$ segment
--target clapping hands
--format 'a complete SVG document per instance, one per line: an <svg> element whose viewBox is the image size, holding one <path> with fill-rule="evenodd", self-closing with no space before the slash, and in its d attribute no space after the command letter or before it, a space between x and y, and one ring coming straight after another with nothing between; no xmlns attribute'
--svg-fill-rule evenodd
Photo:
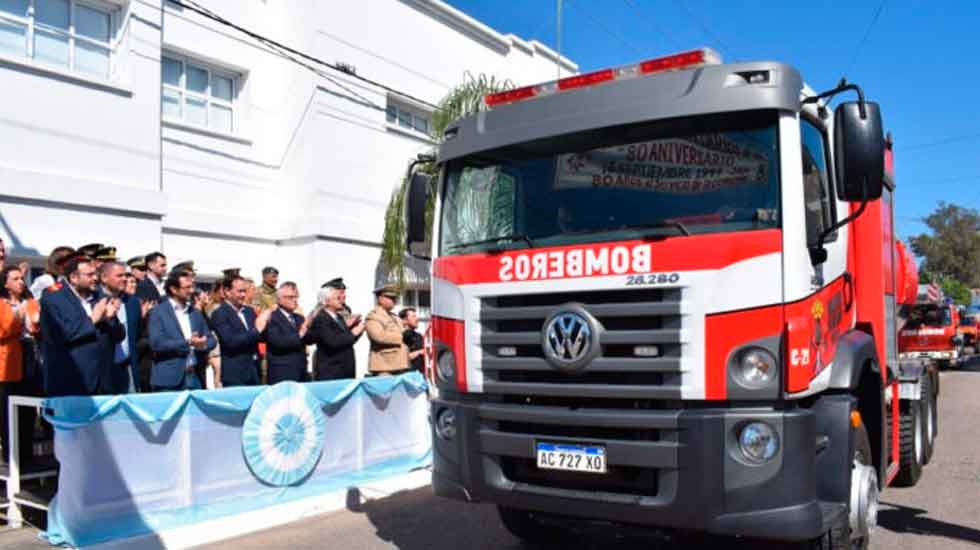
<svg viewBox="0 0 980 550"><path fill-rule="evenodd" d="M188 344L193 348L198 350L202 350L206 349L207 345L207 337L194 333L188 340Z"/></svg>
<svg viewBox="0 0 980 550"><path fill-rule="evenodd" d="M272 306L271 308L264 310L257 316L255 324L256 329L259 333L264 331L273 312L277 310L279 306Z"/></svg>

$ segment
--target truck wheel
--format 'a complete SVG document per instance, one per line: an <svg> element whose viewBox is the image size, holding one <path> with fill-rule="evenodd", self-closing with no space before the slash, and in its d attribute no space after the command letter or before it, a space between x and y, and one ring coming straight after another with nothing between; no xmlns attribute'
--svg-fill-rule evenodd
<svg viewBox="0 0 980 550"><path fill-rule="evenodd" d="M526 542L535 545L539 545L559 543L566 539L566 532L555 526L544 524L536 518L532 512L501 506L497 506L498 513L505 528L512 534Z"/></svg>
<svg viewBox="0 0 980 550"><path fill-rule="evenodd" d="M925 432L923 439L923 465L928 464L933 456L935 444L938 432L938 420L937 399L933 389L931 376L927 374L922 380L922 386L921 390L923 419L923 428Z"/></svg>
<svg viewBox="0 0 980 550"><path fill-rule="evenodd" d="M848 510L848 515L842 518L823 536L802 546L808 550L867 550L870 546L871 533L877 524L878 502L879 493L877 472L873 464L871 448L865 425L851 430L851 438L854 451L850 476L851 494Z"/></svg>
<svg viewBox="0 0 980 550"><path fill-rule="evenodd" d="M914 402L906 401L901 402L899 443L900 455L900 469L895 481L895 486L911 487L916 485L921 475L924 458L924 450L925 430L923 425L922 400Z"/></svg>

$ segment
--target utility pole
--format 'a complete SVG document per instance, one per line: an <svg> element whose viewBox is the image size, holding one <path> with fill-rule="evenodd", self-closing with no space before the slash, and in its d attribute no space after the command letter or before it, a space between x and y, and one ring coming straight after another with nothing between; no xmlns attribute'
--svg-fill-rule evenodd
<svg viewBox="0 0 980 550"><path fill-rule="evenodd" d="M556 19L557 29L557 50L558 58L556 59L557 73L557 77L561 79L561 37L562 15L562 8L563 0L557 0L557 15Z"/></svg>

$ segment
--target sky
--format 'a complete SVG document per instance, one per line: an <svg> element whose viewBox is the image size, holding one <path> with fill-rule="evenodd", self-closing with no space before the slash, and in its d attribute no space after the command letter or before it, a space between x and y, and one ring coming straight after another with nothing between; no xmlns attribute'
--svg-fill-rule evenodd
<svg viewBox="0 0 980 550"><path fill-rule="evenodd" d="M980 2L956 1L861 0L792 2L727 0L562 0L561 53L578 64L583 72L705 46L718 50L724 61L774 60L794 65L817 92L833 88L842 76L862 87L868 100L880 102L884 127L893 134L896 171L896 224L902 239L928 231L922 221L941 200L980 210L980 57ZM538 40L556 50L557 0L446 0L450 4L500 32Z"/></svg>

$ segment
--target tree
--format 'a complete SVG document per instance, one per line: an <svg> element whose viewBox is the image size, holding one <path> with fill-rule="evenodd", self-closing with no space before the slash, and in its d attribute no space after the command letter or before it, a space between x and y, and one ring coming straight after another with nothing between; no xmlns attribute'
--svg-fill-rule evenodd
<svg viewBox="0 0 980 550"><path fill-rule="evenodd" d="M953 280L973 288L980 286L980 221L980 214L976 209L940 202L936 210L924 219L931 232L911 237L909 241L914 254L923 258L921 268L923 272L934 276L937 281Z"/></svg>
<svg viewBox="0 0 980 550"><path fill-rule="evenodd" d="M443 132L456 119L487 109L483 99L485 95L511 89L515 86L510 80L502 80L482 74L476 77L467 72L463 83L452 89L439 103L437 109L433 114L430 129L432 137L440 144L443 140ZM404 198L408 180L404 178L399 187L393 191L386 211L383 238L381 260L387 271L390 279L393 275L399 286L404 286L405 276L405 239ZM434 188L429 192L430 200L426 210L426 219L430 234L434 209ZM434 174L436 168L430 164L418 169Z"/></svg>

